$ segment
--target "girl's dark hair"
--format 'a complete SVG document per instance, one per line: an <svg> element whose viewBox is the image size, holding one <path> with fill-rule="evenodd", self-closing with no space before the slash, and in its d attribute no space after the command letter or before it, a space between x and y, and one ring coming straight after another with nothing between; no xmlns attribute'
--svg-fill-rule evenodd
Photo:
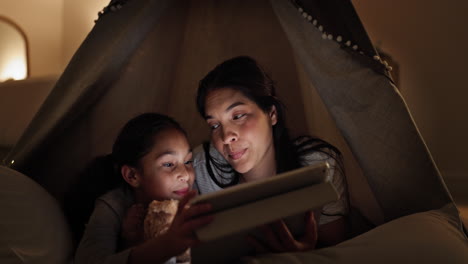
<svg viewBox="0 0 468 264"><path fill-rule="evenodd" d="M120 172L123 165L128 165L136 168L141 169L141 160L146 154L150 152L154 145L156 140L155 135L165 129L174 128L180 131L186 135L185 130L173 119L165 115L154 113L145 113L139 115L128 121L120 131L112 147L112 153L104 156L100 156L91 161L81 174L78 176L78 180L69 191L66 196L66 204L65 211L73 232L76 243L80 240L84 229L84 225L87 221L93 210L95 200L104 193L120 186L129 186L124 180Z"/></svg>
<svg viewBox="0 0 468 264"><path fill-rule="evenodd" d="M156 134L168 128L174 128L186 135L185 131L175 120L168 116L156 113L145 113L134 118L127 122L118 135L113 145L111 156L116 168L117 168L118 178L122 178L120 174L120 168L124 165L128 165L133 167L140 168L140 162L141 158L151 151L154 144Z"/></svg>
<svg viewBox="0 0 468 264"><path fill-rule="evenodd" d="M300 167L300 157L310 152L319 151L324 153L336 159L340 154L337 148L326 142L320 139L307 136L299 138L301 144L295 144L296 140L291 140L288 130L285 123L285 108L283 104L276 96L276 92L273 80L269 76L255 60L246 56L239 56L225 61L217 66L202 79L199 83L196 100L198 112L204 119L206 117L205 108L206 98L209 93L214 90L227 87L240 91L245 96L257 104L267 114L274 105L277 113L277 122L273 127L273 138L276 158L277 173L288 171ZM207 162L206 161L207 169L212 179L222 188L238 184L240 175L232 169L230 165L215 159L209 154L209 143L205 142L204 145ZM211 164L221 171L225 173L231 172L231 176L219 175L215 175L211 168Z"/></svg>

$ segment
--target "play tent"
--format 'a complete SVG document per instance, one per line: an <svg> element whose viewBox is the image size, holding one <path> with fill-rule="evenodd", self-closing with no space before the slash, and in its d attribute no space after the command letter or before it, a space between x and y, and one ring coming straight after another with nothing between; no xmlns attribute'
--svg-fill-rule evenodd
<svg viewBox="0 0 468 264"><path fill-rule="evenodd" d="M467 239L455 205L398 89L393 84L390 65L378 56L349 0L309 1L269 0L241 1L234 0L216 1L122 0L111 2L100 15L95 26L74 56L43 105L4 162L12 168L32 178L64 205L64 198L79 180L80 171L96 156L108 153L118 131L127 120L139 113L153 111L172 115L189 133L190 142L194 147L209 138L206 125L196 112L195 97L198 81L212 68L226 59L240 55L248 55L259 61L277 83L278 95L287 106L287 121L293 135L312 134L335 144L344 154L351 204L363 217L378 227L335 248L284 256L270 255L253 261L285 263L290 257L299 263L313 260L327 262L350 259L376 261L381 258L360 253L369 250L393 256L385 261L404 260L409 251L399 254L399 250L417 248L429 254L414 260L446 260L447 255L458 261L467 260ZM446 238L436 243L423 237L428 229ZM417 232L405 244L389 234L403 235L410 231ZM431 216L443 223L434 228ZM374 241L388 243L376 247ZM366 247L356 245L364 239ZM413 226L420 226L421 230L414 231Z"/></svg>

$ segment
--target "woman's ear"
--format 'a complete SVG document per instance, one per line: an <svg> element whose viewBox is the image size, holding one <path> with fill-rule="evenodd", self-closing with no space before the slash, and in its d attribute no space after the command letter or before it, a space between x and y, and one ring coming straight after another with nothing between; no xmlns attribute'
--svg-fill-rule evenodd
<svg viewBox="0 0 468 264"><path fill-rule="evenodd" d="M121 169L121 172L122 176L127 183L131 186L135 188L139 187L140 183L140 178L138 177L136 169L132 167L127 165L123 165Z"/></svg>
<svg viewBox="0 0 468 264"><path fill-rule="evenodd" d="M271 125L273 126L276 125L277 121L277 111L275 106L273 105L271 108L270 113L269 111L269 116L271 121Z"/></svg>

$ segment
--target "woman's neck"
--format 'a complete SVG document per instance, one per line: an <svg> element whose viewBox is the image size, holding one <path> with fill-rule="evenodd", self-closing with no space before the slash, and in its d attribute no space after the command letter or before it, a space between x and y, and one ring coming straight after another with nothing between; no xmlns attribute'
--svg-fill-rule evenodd
<svg viewBox="0 0 468 264"><path fill-rule="evenodd" d="M249 171L243 174L242 175L242 181L247 182L255 181L258 180L268 178L276 174L276 167L275 150L273 144L272 144L266 152L262 160L253 168Z"/></svg>

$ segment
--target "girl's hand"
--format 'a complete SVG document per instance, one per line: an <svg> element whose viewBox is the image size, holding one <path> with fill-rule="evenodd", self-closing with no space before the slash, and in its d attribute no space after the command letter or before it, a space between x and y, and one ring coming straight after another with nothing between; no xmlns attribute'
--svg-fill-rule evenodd
<svg viewBox="0 0 468 264"><path fill-rule="evenodd" d="M122 223L122 231L121 235L123 239L124 247L127 248L138 244L143 242L144 229L143 228L143 223L146 213L146 208L141 204L133 204L127 211Z"/></svg>
<svg viewBox="0 0 468 264"><path fill-rule="evenodd" d="M173 256L182 254L187 249L199 243L199 241L194 232L196 229L209 223L213 220L213 216L209 215L201 216L200 215L208 213L211 209L211 204L198 204L190 206L188 203L192 198L196 196L196 191L192 190L180 200L177 213L169 229L165 234L160 237L165 241L166 246L165 250Z"/></svg>
<svg viewBox="0 0 468 264"><path fill-rule="evenodd" d="M318 235L317 234L317 223L316 223L313 211L305 213L305 233L300 239L296 240L290 232L283 220L279 220L271 224L262 226L261 229L265 239L265 243L262 243L251 236L247 237L248 242L253 245L257 253L268 253L275 252L273 253L289 252L304 251L316 248Z"/></svg>

